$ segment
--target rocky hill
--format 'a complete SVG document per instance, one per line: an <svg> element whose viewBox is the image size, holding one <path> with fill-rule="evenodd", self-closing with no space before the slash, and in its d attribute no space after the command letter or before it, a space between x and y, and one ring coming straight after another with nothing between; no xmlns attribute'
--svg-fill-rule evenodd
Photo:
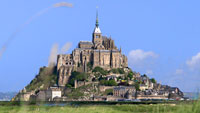
<svg viewBox="0 0 200 113"><path fill-rule="evenodd" d="M71 54L59 54L57 57L57 63L52 62L51 64L57 64L46 67L40 68L39 74L22 90L21 90L13 100L20 100L27 101L31 100L46 101L51 101L82 100L86 100L99 101L106 100L115 101L121 99L167 99L171 98L176 99L180 99L183 97L183 93L176 87L171 87L167 85L163 85L156 82L155 78L150 78L146 75L140 75L140 73L135 72L131 70L128 66L128 60L126 56L122 53L122 49L117 47L111 37L107 37L102 35L97 17L94 31L92 35L92 41L80 41L77 47L73 50Z"/></svg>

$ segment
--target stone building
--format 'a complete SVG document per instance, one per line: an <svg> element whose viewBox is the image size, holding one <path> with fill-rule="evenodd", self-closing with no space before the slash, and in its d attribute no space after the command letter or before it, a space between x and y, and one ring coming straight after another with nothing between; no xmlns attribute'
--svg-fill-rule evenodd
<svg viewBox="0 0 200 113"><path fill-rule="evenodd" d="M113 92L113 96L126 98L131 99L135 98L135 95L136 91L135 87L129 86L116 86L115 88L114 86Z"/></svg>
<svg viewBox="0 0 200 113"><path fill-rule="evenodd" d="M78 48L75 48L72 52L72 54L62 54L58 55L57 59L57 63L58 77L59 78L58 83L59 86L63 86L67 83L69 78L72 71L87 72L88 70L87 65L90 64L91 64L93 68L99 66L107 70L114 68L121 68L128 67L128 63L127 58L122 52L121 47L119 50L115 45L114 40L105 36L102 36L101 30L100 29L98 20L98 16L97 15L96 21L96 25L94 31L92 35L92 42L90 41L80 41L78 45Z"/></svg>
<svg viewBox="0 0 200 113"><path fill-rule="evenodd" d="M62 93L60 88L56 87L51 87L46 90L43 90L39 91L37 95L36 96L36 100L39 101L53 101L55 97L56 98L61 98L62 97Z"/></svg>

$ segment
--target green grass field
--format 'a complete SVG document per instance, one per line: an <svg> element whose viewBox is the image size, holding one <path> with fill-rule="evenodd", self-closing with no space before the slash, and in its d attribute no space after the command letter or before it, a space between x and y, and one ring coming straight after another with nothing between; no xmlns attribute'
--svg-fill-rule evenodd
<svg viewBox="0 0 200 113"><path fill-rule="evenodd" d="M90 105L72 106L53 106L53 107L41 105L40 106L34 105L23 105L17 106L19 105L14 106L10 105L4 105L0 106L0 113L200 113L200 102L192 102L194 103L186 104L188 103L174 104L166 104L140 105L132 105L128 104L124 105Z"/></svg>

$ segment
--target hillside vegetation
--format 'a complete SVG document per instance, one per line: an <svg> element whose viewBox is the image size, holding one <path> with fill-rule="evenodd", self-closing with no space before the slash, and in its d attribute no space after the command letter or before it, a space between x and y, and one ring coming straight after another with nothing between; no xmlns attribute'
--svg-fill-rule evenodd
<svg viewBox="0 0 200 113"><path fill-rule="evenodd" d="M52 86L57 83L57 74L56 67L50 67L52 68L48 67L42 67L42 69L41 67L38 75L36 75L36 76L30 83L30 84L26 86L26 91L32 91L38 89L43 90L41 89L46 89L51 86Z"/></svg>

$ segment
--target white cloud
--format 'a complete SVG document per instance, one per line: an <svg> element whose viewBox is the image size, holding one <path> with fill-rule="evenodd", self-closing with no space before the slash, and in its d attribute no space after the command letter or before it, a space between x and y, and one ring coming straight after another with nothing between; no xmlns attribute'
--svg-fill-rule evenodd
<svg viewBox="0 0 200 113"><path fill-rule="evenodd" d="M184 73L183 69L176 69L175 73L176 75L180 75Z"/></svg>
<svg viewBox="0 0 200 113"><path fill-rule="evenodd" d="M151 70L147 70L146 73L148 75L153 75L153 71Z"/></svg>
<svg viewBox="0 0 200 113"><path fill-rule="evenodd" d="M176 71L167 78L169 78L168 81L170 85L177 86L185 90L186 91L193 91L191 92L197 91L198 88L200 88L200 76L199 78L200 72L200 52L198 53L194 56L192 56L189 60L185 61L185 64L181 66L183 67L181 68L176 69Z"/></svg>
<svg viewBox="0 0 200 113"><path fill-rule="evenodd" d="M187 66L191 69L193 69L200 68L200 51L197 55L193 56L190 60L186 61Z"/></svg>
<svg viewBox="0 0 200 113"><path fill-rule="evenodd" d="M140 49L136 49L138 50L134 50L130 51L128 56L129 58L130 63L134 63L133 64L137 63L141 63L145 60L150 58L150 59L154 58L153 59L158 57L158 55L151 51L148 51L146 52Z"/></svg>
<svg viewBox="0 0 200 113"><path fill-rule="evenodd" d="M133 50L129 52L128 57L128 61L129 67L130 67L134 70L141 73L145 73L149 75L153 74L153 70L152 73L150 70L152 70L156 69L157 65L157 59L159 56L159 55L151 51L144 51L140 49L135 49L137 50Z"/></svg>

